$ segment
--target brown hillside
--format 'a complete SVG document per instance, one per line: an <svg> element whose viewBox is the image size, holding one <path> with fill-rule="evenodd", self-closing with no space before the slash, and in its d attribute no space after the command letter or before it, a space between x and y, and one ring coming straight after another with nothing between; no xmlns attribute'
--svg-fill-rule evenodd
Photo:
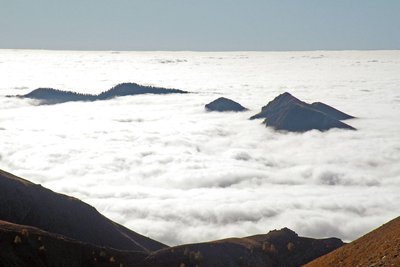
<svg viewBox="0 0 400 267"><path fill-rule="evenodd" d="M336 266L350 267L355 266L400 266L400 216L375 230L356 240L332 252L313 261L305 266L307 267Z"/></svg>
<svg viewBox="0 0 400 267"><path fill-rule="evenodd" d="M195 244L184 245L160 250L153 253L145 260L144 266L151 267L188 267L203 266L224 267L228 266L233 267L261 267L300 266L343 245L342 241L336 238L322 239L315 239L300 237L294 232L289 229L285 228L284 229L271 231L267 234L253 236L242 238L231 238L210 242Z"/></svg>
<svg viewBox="0 0 400 267"><path fill-rule="evenodd" d="M0 170L0 220L11 222L16 224L33 226L52 233L57 233L76 240L100 246L105 246L117 249L143 251L147 252L156 250L167 247L165 245L130 230L110 220L102 215L93 207L75 198L56 193L39 185L35 184L6 172Z"/></svg>

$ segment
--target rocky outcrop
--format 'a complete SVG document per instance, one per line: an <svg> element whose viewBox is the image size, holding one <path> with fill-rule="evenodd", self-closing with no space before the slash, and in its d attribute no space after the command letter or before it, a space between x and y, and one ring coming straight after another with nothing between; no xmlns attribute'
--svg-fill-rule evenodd
<svg viewBox="0 0 400 267"><path fill-rule="evenodd" d="M328 130L332 128L337 128L354 130L356 129L340 121L351 118L353 117L334 108L323 103L317 102L312 104L308 104L300 100L286 92L278 96L262 108L261 112L251 117L250 119L258 119L263 118L265 119L263 123L278 130L284 130L294 132L303 132L315 129L317 130L324 131Z"/></svg>
<svg viewBox="0 0 400 267"><path fill-rule="evenodd" d="M219 98L205 105L205 109L208 111L214 111L223 112L228 111L239 112L247 110L247 109L238 103L230 99L222 97Z"/></svg>
<svg viewBox="0 0 400 267"><path fill-rule="evenodd" d="M0 220L6 221L17 224L33 226L49 232L58 234L83 242L89 243L100 246L105 246L117 249L144 251L146 252L153 251L166 247L166 245L132 231L110 220L102 215L93 207L75 198L56 193L37 184L35 184L6 172L0 170Z"/></svg>
<svg viewBox="0 0 400 267"><path fill-rule="evenodd" d="M108 90L97 95L86 94L82 94L74 92L66 91L50 88L40 88L36 89L29 93L24 95L19 95L16 97L22 98L26 98L38 100L40 104L54 104L67 102L74 101L90 101L105 100L123 96L143 94L172 94L177 93L181 94L189 92L176 89L170 89L155 87L148 86L144 86L134 83L122 83Z"/></svg>
<svg viewBox="0 0 400 267"><path fill-rule="evenodd" d="M343 242L337 238L319 239L300 237L294 232L289 229L285 228L280 230L275 230L263 235L250 236L243 238L231 238L211 242L185 245L163 249L152 254L144 261L144 266L151 267L170 267L183 266L187 267L196 266L230 266L234 267L249 266L255 267L286 266L300 266L333 250L342 246Z"/></svg>

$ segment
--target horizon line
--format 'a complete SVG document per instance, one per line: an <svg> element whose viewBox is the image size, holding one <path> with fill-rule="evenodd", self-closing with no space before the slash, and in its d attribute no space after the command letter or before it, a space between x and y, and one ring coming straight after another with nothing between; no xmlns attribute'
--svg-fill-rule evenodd
<svg viewBox="0 0 400 267"><path fill-rule="evenodd" d="M238 52L340 52L363 51L368 52L371 51L400 51L400 48L396 49L322 49L308 50L304 49L294 50L139 50L107 50L95 49L91 50L87 49L67 49L45 48L0 48L0 50L22 50L45 51L54 51L77 52L182 52L203 53L211 52L209 53L224 52L233 52L231 53Z"/></svg>

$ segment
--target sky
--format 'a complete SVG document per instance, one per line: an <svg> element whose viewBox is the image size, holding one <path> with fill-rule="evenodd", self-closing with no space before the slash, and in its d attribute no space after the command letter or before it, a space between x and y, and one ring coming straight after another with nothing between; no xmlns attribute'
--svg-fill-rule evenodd
<svg viewBox="0 0 400 267"><path fill-rule="evenodd" d="M177 50L194 51L253 51L332 50L391 50L400 49L400 33L398 29L400 25L400 1L396 0L301 0L281 0L277 1L265 0L240 1L236 0L167 0L71 0L67 1L53 0L0 0L0 48L23 49L95 50L156 50L173 51Z"/></svg>

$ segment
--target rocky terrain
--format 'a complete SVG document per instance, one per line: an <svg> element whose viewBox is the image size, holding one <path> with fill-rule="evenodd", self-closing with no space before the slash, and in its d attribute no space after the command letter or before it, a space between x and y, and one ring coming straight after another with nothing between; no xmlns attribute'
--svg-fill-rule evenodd
<svg viewBox="0 0 400 267"><path fill-rule="evenodd" d="M308 267L333 266L349 267L356 266L400 266L400 217L397 218L385 224L377 229L350 243L332 252L313 261L305 266Z"/></svg>
<svg viewBox="0 0 400 267"><path fill-rule="evenodd" d="M74 92L66 91L50 88L40 88L36 89L29 93L24 95L19 95L15 97L34 99L39 101L39 104L54 104L67 102L74 101L91 101L104 100L111 99L115 97L143 94L160 94L187 93L189 92L176 89L169 89L157 87L145 86L140 85L135 83L121 83L110 89L97 95L83 94L78 93Z"/></svg>
<svg viewBox="0 0 400 267"><path fill-rule="evenodd" d="M220 112L231 111L238 112L247 110L247 109L238 103L230 99L222 97L219 98L205 105L205 109L208 111L216 111Z"/></svg>
<svg viewBox="0 0 400 267"><path fill-rule="evenodd" d="M300 100L286 92L278 96L262 108L261 112L251 117L250 119L258 119L263 118L266 126L272 127L278 130L284 130L294 132L303 132L315 129L317 130L324 131L328 130L332 128L337 128L354 130L356 129L340 121L343 120L353 118L353 117L330 106L319 102L308 104Z"/></svg>

